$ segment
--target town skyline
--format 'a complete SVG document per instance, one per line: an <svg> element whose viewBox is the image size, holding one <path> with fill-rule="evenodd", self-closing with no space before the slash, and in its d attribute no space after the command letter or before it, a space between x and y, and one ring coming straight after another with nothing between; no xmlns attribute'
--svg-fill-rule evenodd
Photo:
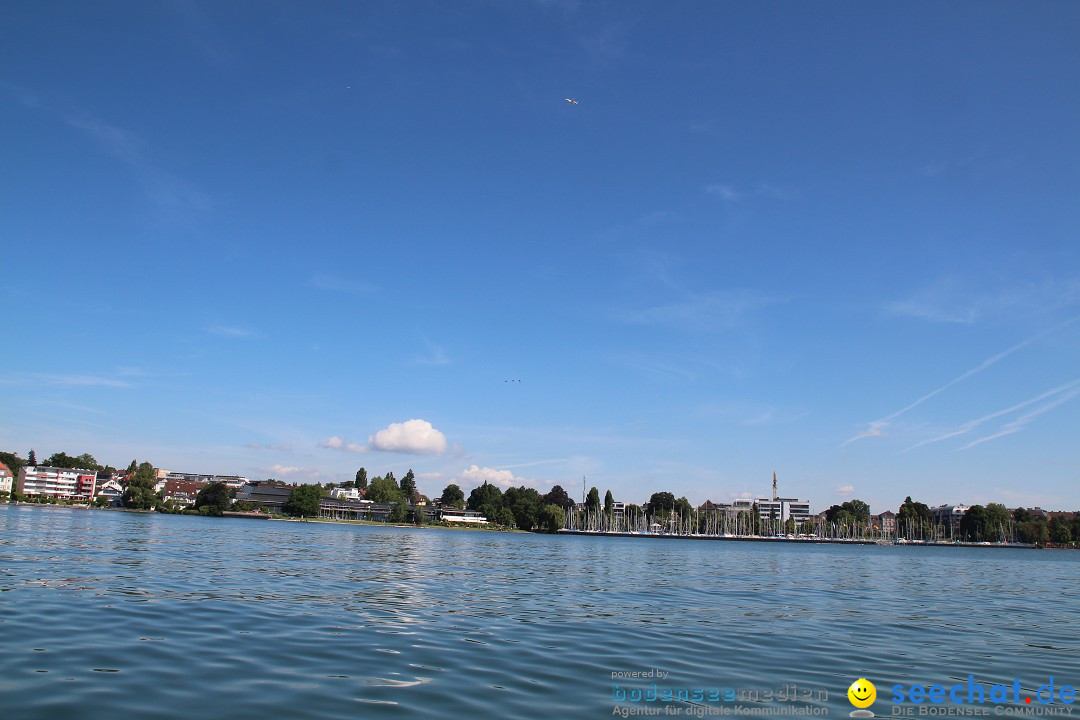
<svg viewBox="0 0 1080 720"><path fill-rule="evenodd" d="M394 2L318 7L122 2L101 5L16 3L5 11L0 99L12 172L0 175L5 280L0 286L8 348L0 360L0 448L20 453L92 450L96 457L297 482L343 482L362 465L375 474L412 468L426 494L452 483L564 488L575 496L582 477L629 500L673 487L695 503L766 495L775 469L784 495L830 505L854 498L885 508L909 495L928 503L987 503L1073 509L1080 506L1080 243L1080 100L1073 77L1080 7L1067 3L958 5L840 3L837 13L791 1L759 5L541 2L428 5Z"/></svg>
<svg viewBox="0 0 1080 720"><path fill-rule="evenodd" d="M544 493L562 489L574 502L585 503L587 495L593 491L612 494L614 501L621 505L649 505L649 497L622 497L617 488L592 485L584 477L580 500L571 485L556 482L547 488L527 483L516 486L484 479L471 482L456 478L439 488L420 481L411 468L400 473L391 469L381 473L369 473L366 467L359 468L353 478L337 481L306 482L269 477L251 477L241 474L210 472L193 472L154 466L159 484L168 479L184 478L185 483L195 482L201 486L216 482L227 482L236 488L244 484L278 483L291 488L309 484L327 487L352 487L362 473L366 485L369 479L388 477L397 482L397 475L412 477L417 493L434 501L451 485L456 485L467 493L489 483L504 491L511 488L529 488ZM729 497L719 502L710 497L696 499L685 496L674 486L657 487L650 492L650 496L656 493L671 493L675 498L685 499L694 508L716 505L730 506L779 499L804 504L812 516L851 501L866 502L861 498L822 501L808 497L796 497L781 491L775 471L770 492L734 494L721 492L717 497ZM122 478L138 461L133 459L125 471L122 467L98 463L89 452L75 457L63 452L37 460L35 467L76 470L94 470L99 489L105 481ZM965 499L944 501L907 495L895 504L898 509L907 501L921 502L935 510L946 508L962 508L993 503L1014 507L997 499L974 502ZM16 487L19 474L17 469L28 466L27 459L6 451L0 451L0 471L6 468L11 475L8 483ZM1063 512L1070 512L1068 508L1043 508L1036 504L1020 502L1014 508ZM866 503L874 514L893 511L891 506ZM96 465L83 467L75 461L88 457L93 459ZM13 454L18 463L4 464ZM49 462L58 456L63 459L61 463ZM0 490L12 490L0 483Z"/></svg>

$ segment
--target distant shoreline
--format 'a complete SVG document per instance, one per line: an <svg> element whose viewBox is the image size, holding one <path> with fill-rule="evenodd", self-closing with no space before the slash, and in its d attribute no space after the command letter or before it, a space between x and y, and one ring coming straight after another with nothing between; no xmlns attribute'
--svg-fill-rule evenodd
<svg viewBox="0 0 1080 720"><path fill-rule="evenodd" d="M1006 544L1000 543L944 542L929 542L925 541L900 543L869 539L825 538L809 538L721 535L681 535L677 534L612 532L573 530L562 529L556 534L601 537L618 537L652 539L667 539L700 540L809 544L870 545L905 547L968 547L989 548L1040 549L1038 545L1017 543ZM1048 548L1052 549L1072 549L1070 548Z"/></svg>
<svg viewBox="0 0 1080 720"><path fill-rule="evenodd" d="M899 543L867 539L823 538L799 538L756 536L712 535L683 535L667 533L636 533L591 531L560 529L555 535L633 538L639 539L759 542L816 545L872 545L902 547L957 547L1018 549L1080 550L1051 544L1046 546L1016 543L930 542L926 541ZM513 529L513 530L461 525L441 525L432 523L421 525L397 524L366 520L349 520L330 518L298 518L268 515L240 515L230 513L223 516L234 519L265 519L282 522L372 526L419 530L427 529L515 534L546 534ZM0 503L12 506L77 510L96 510L142 514L169 515L178 513L162 513L149 509L145 510L117 507L104 508L87 505L63 505L6 501ZM214 516L186 515L192 517L214 518Z"/></svg>

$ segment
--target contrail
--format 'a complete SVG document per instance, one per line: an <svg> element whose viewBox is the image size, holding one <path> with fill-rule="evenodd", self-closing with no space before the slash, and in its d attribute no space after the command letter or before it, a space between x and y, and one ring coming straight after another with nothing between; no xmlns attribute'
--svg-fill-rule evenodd
<svg viewBox="0 0 1080 720"><path fill-rule="evenodd" d="M913 409L949 388L978 374L1015 352L1049 335L1057 332L1080 320L1080 316L1076 316L1054 327L1033 336L1011 347L988 358L977 366L967 371L945 384L929 392L908 405L893 413L880 419L869 422L867 428L845 441L841 447L863 438L883 435L883 429L893 419Z"/></svg>
<svg viewBox="0 0 1080 720"><path fill-rule="evenodd" d="M1076 395L1080 390L1075 389L1080 383L1080 378L1078 378L1040 394L1032 398L1009 407L963 423L955 430L936 437L924 440L898 453L901 454L925 445L935 443L965 434L987 421L1006 415L1046 399L1073 390L1064 397L1045 407L1049 409ZM1009 427L1014 423L1035 414L1040 414L1046 410L1040 409L1021 417L1004 427ZM974 442L962 449L985 441L986 439Z"/></svg>

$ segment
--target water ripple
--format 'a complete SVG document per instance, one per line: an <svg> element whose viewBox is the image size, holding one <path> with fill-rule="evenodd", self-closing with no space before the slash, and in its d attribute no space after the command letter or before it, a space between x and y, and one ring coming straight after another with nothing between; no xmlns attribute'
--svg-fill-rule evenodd
<svg viewBox="0 0 1080 720"><path fill-rule="evenodd" d="M520 535L239 520L0 506L0 704L6 717L258 718L283 714L303 718L408 717L609 717L614 707L612 672L662 669L672 688L777 688L787 684L828 690L828 698L806 703L847 716L846 687L860 675L879 681L879 699L892 684L965 682L970 673L986 684L1019 680L1032 693L1053 674L1058 683L1080 685L1080 646L1075 642L1080 603L1075 592L1080 553L719 543ZM687 713L709 704L682 703Z"/></svg>

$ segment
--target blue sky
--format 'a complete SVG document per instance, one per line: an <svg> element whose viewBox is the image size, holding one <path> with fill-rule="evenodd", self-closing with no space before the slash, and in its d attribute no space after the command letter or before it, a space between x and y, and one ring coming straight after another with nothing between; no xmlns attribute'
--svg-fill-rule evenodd
<svg viewBox="0 0 1080 720"><path fill-rule="evenodd" d="M424 493L489 481L580 491L581 479L632 503L664 489L698 502L768 494L775 469L782 494L810 499L816 510L855 497L894 510L907 494L931 504L990 501L1080 509L1080 85L1080 5L1075 3L529 2L204 3L175 2L9 2L0 21L0 111L6 140L0 194L4 352L0 361L0 450L82 453L119 466L137 458L173 470L325 482L414 469Z"/></svg>

